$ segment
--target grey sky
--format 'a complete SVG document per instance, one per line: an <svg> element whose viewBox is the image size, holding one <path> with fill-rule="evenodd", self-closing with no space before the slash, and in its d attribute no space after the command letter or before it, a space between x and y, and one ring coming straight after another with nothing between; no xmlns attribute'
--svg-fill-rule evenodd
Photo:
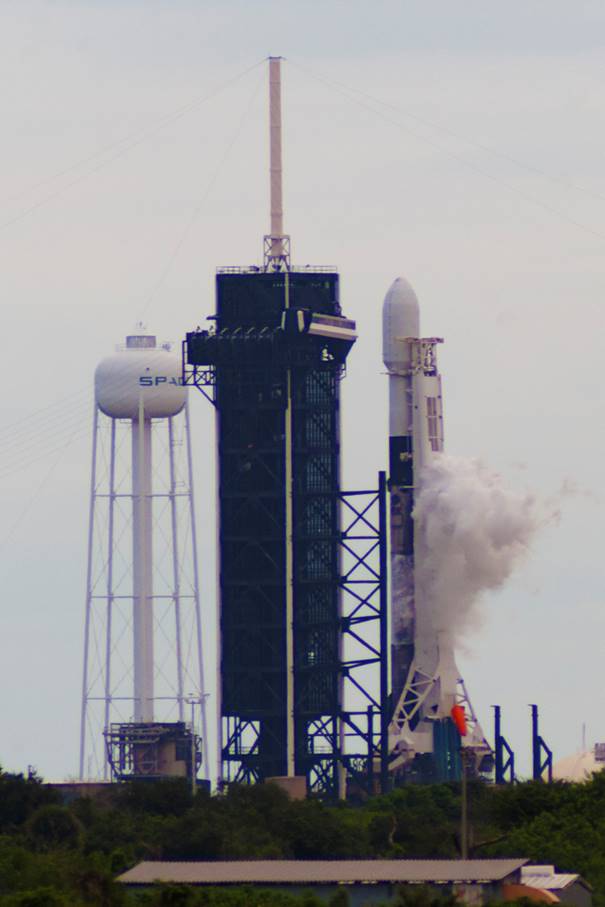
<svg viewBox="0 0 605 907"><path fill-rule="evenodd" d="M501 702L506 732L528 768L529 702L541 703L544 735L561 757L578 747L583 720L590 740L605 739L604 700L600 678L605 632L603 532L604 405L601 381L605 237L604 6L598 2L292 2L21 2L0 4L0 65L3 132L0 190L1 321L0 562L2 629L0 636L0 764L22 770L29 762L54 779L76 771L90 450L91 382L94 366L142 318L163 338L178 340L213 311L214 266L257 262L267 224L265 73L262 65L161 129L162 118L216 89L269 54L284 54L286 221L297 263L338 264L342 277L342 303L361 329L344 388L344 474L347 487L367 486L386 461L386 386L380 354L380 307L391 280L403 272L418 291L424 333L446 338L440 356L444 382L447 448L459 456L480 456L517 486L560 501L561 523L545 530L510 587L485 601L483 625L460 658L473 702L491 733L490 704ZM201 397L193 401L206 608L212 621L212 415ZM317 77L365 92L394 109L329 86Z"/></svg>

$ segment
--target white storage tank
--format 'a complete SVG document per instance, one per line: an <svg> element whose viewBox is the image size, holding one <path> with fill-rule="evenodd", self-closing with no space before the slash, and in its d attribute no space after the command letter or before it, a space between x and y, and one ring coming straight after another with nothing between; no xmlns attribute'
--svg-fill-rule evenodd
<svg viewBox="0 0 605 907"><path fill-rule="evenodd" d="M181 359L166 345L158 347L155 335L132 335L127 337L125 347L99 363L95 372L95 397L98 406L105 415L114 418L138 419L142 402L145 419L165 418L176 415L183 409L186 399L186 388L183 384Z"/></svg>
<svg viewBox="0 0 605 907"><path fill-rule="evenodd" d="M605 743L596 743L592 749L584 749L572 755L559 760L553 767L553 776L555 780L561 780L570 782L579 783L591 780L593 773L601 771L605 768Z"/></svg>

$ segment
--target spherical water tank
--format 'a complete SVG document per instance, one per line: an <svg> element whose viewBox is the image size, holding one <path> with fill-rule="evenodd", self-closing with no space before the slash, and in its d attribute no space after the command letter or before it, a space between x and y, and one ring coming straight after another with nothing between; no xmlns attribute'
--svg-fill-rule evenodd
<svg viewBox="0 0 605 907"><path fill-rule="evenodd" d="M164 418L176 415L184 408L186 397L186 389L183 385L181 359L167 347L157 347L155 336L135 335L127 338L125 348L101 361L95 372L95 397L97 405L105 415L115 418L138 419L142 402L144 418Z"/></svg>

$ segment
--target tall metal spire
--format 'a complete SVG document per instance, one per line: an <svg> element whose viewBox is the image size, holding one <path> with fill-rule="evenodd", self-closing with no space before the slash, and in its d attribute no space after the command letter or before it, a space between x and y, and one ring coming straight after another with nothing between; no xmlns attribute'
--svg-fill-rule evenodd
<svg viewBox="0 0 605 907"><path fill-rule="evenodd" d="M270 141L270 234L264 237L264 265L266 270L290 270L290 238L284 234L283 219L283 185L282 140L281 87L281 57L269 57L269 97Z"/></svg>

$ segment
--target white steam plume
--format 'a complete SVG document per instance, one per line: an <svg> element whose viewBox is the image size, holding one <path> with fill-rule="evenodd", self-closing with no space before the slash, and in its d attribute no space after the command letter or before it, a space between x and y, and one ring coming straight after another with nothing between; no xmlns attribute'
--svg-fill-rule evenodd
<svg viewBox="0 0 605 907"><path fill-rule="evenodd" d="M515 492L506 488L502 478L479 461L438 454L423 471L413 517L420 523L421 535L420 549L416 551L416 579L423 591L423 597L431 611L432 622L436 630L449 632L459 638L480 624L479 606L484 592L501 587L527 555L530 543L540 528L558 518L558 513L531 494Z"/></svg>

